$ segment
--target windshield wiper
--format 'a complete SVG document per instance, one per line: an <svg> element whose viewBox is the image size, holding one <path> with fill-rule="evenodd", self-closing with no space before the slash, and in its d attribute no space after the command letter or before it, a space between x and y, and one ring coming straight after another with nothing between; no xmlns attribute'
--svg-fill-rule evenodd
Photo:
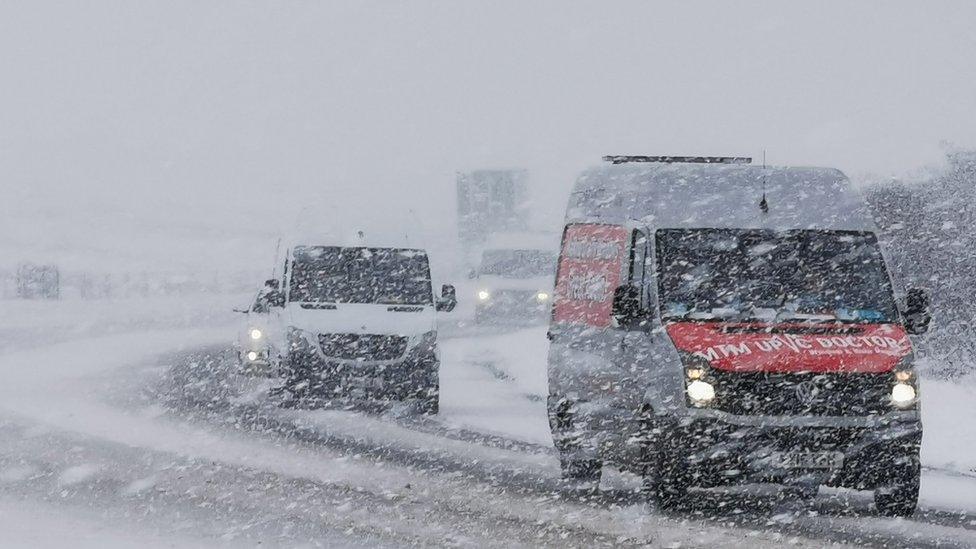
<svg viewBox="0 0 976 549"><path fill-rule="evenodd" d="M692 310L682 313L675 313L663 315L663 320L675 320L712 321L716 322L728 320L742 314L742 312L734 309L724 308L713 308L709 311Z"/></svg>

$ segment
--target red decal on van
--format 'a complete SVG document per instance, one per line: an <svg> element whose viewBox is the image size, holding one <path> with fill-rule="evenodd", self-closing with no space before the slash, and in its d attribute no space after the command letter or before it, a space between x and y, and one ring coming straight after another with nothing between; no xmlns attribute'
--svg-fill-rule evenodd
<svg viewBox="0 0 976 549"><path fill-rule="evenodd" d="M573 224L566 227L559 261L553 312L554 322L581 324L597 327L609 326L614 289L619 285L629 232L625 227L601 224Z"/></svg>
<svg viewBox="0 0 976 549"><path fill-rule="evenodd" d="M911 344L903 327L893 324L774 324L707 322L679 322L666 325L667 332L677 348L704 358L716 369L738 372L773 372L777 373L804 372L824 373L833 372L881 373L891 371L901 359L911 352Z"/></svg>

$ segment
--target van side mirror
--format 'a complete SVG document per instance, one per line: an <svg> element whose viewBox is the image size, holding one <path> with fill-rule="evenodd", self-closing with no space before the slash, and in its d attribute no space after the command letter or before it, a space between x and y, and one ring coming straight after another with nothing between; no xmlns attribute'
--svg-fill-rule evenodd
<svg viewBox="0 0 976 549"><path fill-rule="evenodd" d="M456 290L454 286L449 284L443 284L441 291L441 296L436 303L436 310L438 311L451 312L457 304Z"/></svg>
<svg viewBox="0 0 976 549"><path fill-rule="evenodd" d="M278 290L280 287L280 281L276 279L269 279L265 281L264 285L268 288L274 290Z"/></svg>
<svg viewBox="0 0 976 549"><path fill-rule="evenodd" d="M905 321L905 328L908 333L917 335L926 333L931 320L930 305L930 297L925 289L917 288L910 288L907 291L906 304L903 314Z"/></svg>
<svg viewBox="0 0 976 549"><path fill-rule="evenodd" d="M614 292L612 306L612 315L618 326L627 327L639 322L643 318L643 313L641 305L641 292L639 286L628 284L617 287Z"/></svg>

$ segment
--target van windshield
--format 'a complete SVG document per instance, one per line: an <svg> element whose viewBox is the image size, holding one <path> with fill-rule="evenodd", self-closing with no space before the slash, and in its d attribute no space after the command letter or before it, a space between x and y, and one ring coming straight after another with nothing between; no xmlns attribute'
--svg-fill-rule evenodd
<svg viewBox="0 0 976 549"><path fill-rule="evenodd" d="M480 275L494 275L509 278L528 278L553 275L555 271L556 259L555 253L539 250L527 249L523 250L517 249L492 249L483 252L481 264L479 271Z"/></svg>
<svg viewBox="0 0 976 549"><path fill-rule="evenodd" d="M426 254L423 250L407 249L352 247L295 247L293 254L289 299L292 302L360 303L398 305L426 305L432 303L432 293L429 266Z"/></svg>
<svg viewBox="0 0 976 549"><path fill-rule="evenodd" d="M875 235L867 232L799 230L788 231L709 229L663 229L656 232L660 301L664 319L745 320L783 321L788 320L860 322L893 322L897 316L891 285Z"/></svg>

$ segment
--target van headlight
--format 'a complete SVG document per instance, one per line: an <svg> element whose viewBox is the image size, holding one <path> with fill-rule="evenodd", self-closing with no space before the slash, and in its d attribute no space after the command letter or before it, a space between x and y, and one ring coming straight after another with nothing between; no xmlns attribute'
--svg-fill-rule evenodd
<svg viewBox="0 0 976 549"><path fill-rule="evenodd" d="M687 386L687 393L693 405L700 407L706 406L714 400L715 396L715 390L713 385L709 382L698 379L690 382Z"/></svg>
<svg viewBox="0 0 976 549"><path fill-rule="evenodd" d="M698 355L687 353L682 353L682 360L685 372L686 393L691 404L696 407L705 407L709 405L714 401L716 394L715 388L711 381L709 373L710 369L710 365L709 361Z"/></svg>
<svg viewBox="0 0 976 549"><path fill-rule="evenodd" d="M251 328L249 331L249 335L252 340L260 340L263 336L263 334L261 330L257 328Z"/></svg>
<svg viewBox="0 0 976 549"><path fill-rule="evenodd" d="M917 397L917 393L914 387L907 383L899 382L894 384L891 393L891 404L899 408L907 408L911 406L915 403Z"/></svg>
<svg viewBox="0 0 976 549"><path fill-rule="evenodd" d="M487 301L490 297L490 292L487 290L483 289L478 291L477 295L479 300L482 301Z"/></svg>

